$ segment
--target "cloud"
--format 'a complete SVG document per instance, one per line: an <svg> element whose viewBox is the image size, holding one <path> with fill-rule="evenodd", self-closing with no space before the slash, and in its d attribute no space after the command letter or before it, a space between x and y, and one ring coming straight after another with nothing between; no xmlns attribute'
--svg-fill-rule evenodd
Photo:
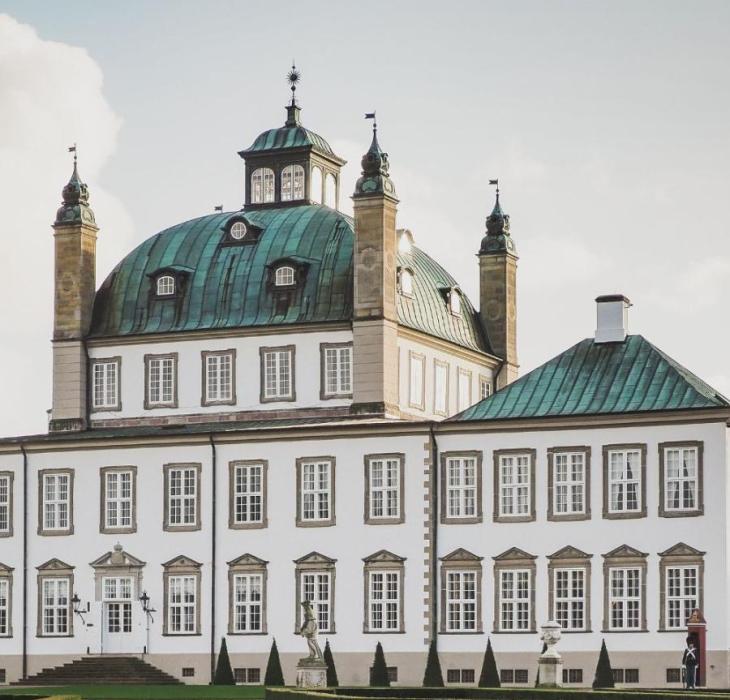
<svg viewBox="0 0 730 700"><path fill-rule="evenodd" d="M101 225L99 270L107 271L120 249L127 249L132 238L132 223L122 204L98 184L99 173L114 151L122 121L103 96L103 72L84 49L42 39L32 27L21 24L8 15L0 15L0 147L0 186L5 204L0 222L0 244L4 260L3 273L0 277L0 296L4 301L0 341L7 360L0 367L0 386L4 387L0 409L0 435L45 430L45 412L51 401L51 348L53 293L53 238L50 226L60 202L61 190L71 173L71 159L66 147L78 142L80 176L89 184L92 206ZM101 245L113 237L114 246Z"/></svg>

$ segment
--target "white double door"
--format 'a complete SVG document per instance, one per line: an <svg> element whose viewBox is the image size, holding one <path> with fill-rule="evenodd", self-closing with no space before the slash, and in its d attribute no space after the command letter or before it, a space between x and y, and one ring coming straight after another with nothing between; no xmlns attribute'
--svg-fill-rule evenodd
<svg viewBox="0 0 730 700"><path fill-rule="evenodd" d="M136 628L139 622L134 619L136 607L133 600L134 582L132 577L122 576L115 576L102 578L102 653L124 653L137 651Z"/></svg>

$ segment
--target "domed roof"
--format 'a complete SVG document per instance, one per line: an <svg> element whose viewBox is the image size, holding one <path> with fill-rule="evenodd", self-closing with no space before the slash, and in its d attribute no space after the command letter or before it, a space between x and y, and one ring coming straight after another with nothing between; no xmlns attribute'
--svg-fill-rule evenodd
<svg viewBox="0 0 730 700"><path fill-rule="evenodd" d="M120 262L103 283L96 296L90 336L99 337L326 322L348 322L352 320L353 265L354 233L352 219L326 206L304 205L281 208L212 214L173 226L147 239ZM443 290L458 287L453 278L431 258L414 246L409 253L399 254L398 264L414 271L413 297L398 297L399 323L474 350L489 352L481 332L476 312L464 295L461 316L448 312ZM290 260L306 270L301 284L285 309L278 306L270 284L269 272L277 261ZM174 270L185 276L185 287L176 299L160 299L154 295L154 276L161 270ZM242 217L260 233L255 244L230 245L225 226L233 219Z"/></svg>
<svg viewBox="0 0 730 700"><path fill-rule="evenodd" d="M260 134L249 148L241 152L247 154L278 149L290 149L310 146L322 153L331 156L335 155L327 141L319 135L300 125L269 129Z"/></svg>

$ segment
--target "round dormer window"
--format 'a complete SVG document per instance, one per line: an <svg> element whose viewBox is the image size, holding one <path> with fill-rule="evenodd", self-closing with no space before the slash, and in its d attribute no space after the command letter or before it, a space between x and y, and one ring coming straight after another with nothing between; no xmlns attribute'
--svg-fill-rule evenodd
<svg viewBox="0 0 730 700"><path fill-rule="evenodd" d="M231 238L238 241L242 240L246 236L248 231L247 227L245 223L241 221L237 221L230 227L230 234Z"/></svg>

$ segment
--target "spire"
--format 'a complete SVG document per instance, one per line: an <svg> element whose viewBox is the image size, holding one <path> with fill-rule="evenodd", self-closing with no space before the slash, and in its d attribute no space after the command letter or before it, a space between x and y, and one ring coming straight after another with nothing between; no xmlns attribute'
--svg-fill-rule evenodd
<svg viewBox="0 0 730 700"><path fill-rule="evenodd" d="M496 193L494 206L486 221L487 234L483 237L480 249L479 254L500 253L506 252L516 254L516 247L510 233L510 219L509 215L505 214L500 203L500 197L499 182L497 178L493 180L489 180L489 184L496 187Z"/></svg>
<svg viewBox="0 0 730 700"><path fill-rule="evenodd" d="M382 193L395 198L396 194L394 185L389 176L389 155L381 149L377 136L376 112L366 113L365 118L373 120L373 131L371 144L368 150L363 156L361 161L362 173L356 184L355 196Z"/></svg>
<svg viewBox="0 0 730 700"><path fill-rule="evenodd" d="M81 179L78 172L77 145L75 144L67 150L74 153L72 175L62 191L62 205L57 211L55 225L71 225L81 223L95 225L94 213L89 206L89 193L87 185Z"/></svg>
<svg viewBox="0 0 730 700"><path fill-rule="evenodd" d="M301 126L300 117L301 108L297 105L296 94L297 86L301 79L301 72L296 68L294 60L291 68L287 75L287 80L289 84L292 95L290 104L286 106L287 112L287 119L284 126L291 128Z"/></svg>

